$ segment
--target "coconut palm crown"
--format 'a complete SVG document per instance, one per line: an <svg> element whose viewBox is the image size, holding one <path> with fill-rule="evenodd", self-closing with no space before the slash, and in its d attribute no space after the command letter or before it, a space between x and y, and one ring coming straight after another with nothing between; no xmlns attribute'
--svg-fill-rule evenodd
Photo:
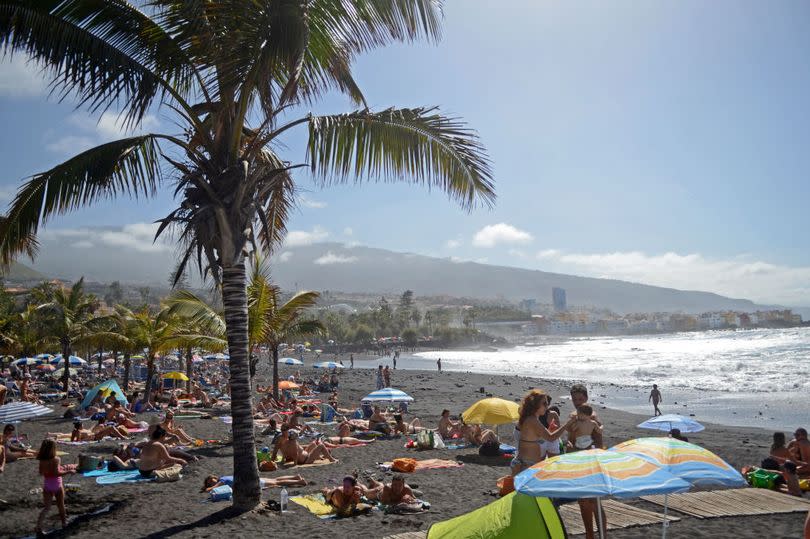
<svg viewBox="0 0 810 539"><path fill-rule="evenodd" d="M24 182L0 223L0 257L5 263L21 254L36 253L38 228L58 215L117 196L151 197L162 187L172 188L178 206L160 221L158 235L170 231L180 247L176 279L191 265L221 283L231 367L234 464L234 505L246 510L260 501L250 403L245 254L251 250L271 251L284 237L286 220L295 202L294 170L305 165L319 185L361 181L407 181L441 189L465 208L494 202L494 187L489 161L476 134L458 119L442 116L436 108L394 108L370 111L350 68L358 54L396 42L437 41L441 34L442 4L441 0L148 0L132 3L122 0L0 0L0 47L4 52L25 54L42 69L58 99L72 99L92 112L118 110L123 126L136 128L148 112L158 109L178 125L178 133L143 133L93 147ZM293 114L332 90L346 94L358 108L353 112L323 116ZM303 163L279 157L282 138L299 126L308 130L307 155Z"/></svg>

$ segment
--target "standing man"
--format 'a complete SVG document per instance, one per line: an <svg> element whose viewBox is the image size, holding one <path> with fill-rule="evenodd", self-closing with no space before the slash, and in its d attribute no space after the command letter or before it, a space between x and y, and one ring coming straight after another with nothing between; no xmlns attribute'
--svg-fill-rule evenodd
<svg viewBox="0 0 810 539"><path fill-rule="evenodd" d="M437 360L437 364L438 372L441 373L442 371L441 363L441 359L440 356Z"/></svg>
<svg viewBox="0 0 810 539"><path fill-rule="evenodd" d="M658 389L657 385L653 383L653 387L649 396L648 402L652 401L654 408L654 416L658 416L662 415L662 414L658 407L659 403L662 402L662 398L661 393Z"/></svg>
<svg viewBox="0 0 810 539"><path fill-rule="evenodd" d="M350 369L353 369L354 367L354 359L353 354L350 354Z"/></svg>
<svg viewBox="0 0 810 539"><path fill-rule="evenodd" d="M607 520L603 511L601 521L599 523L597 501L595 498L580 498L578 502L586 533L586 539L591 539L595 537L594 530L595 532L594 523L596 523L596 529L607 530ZM578 408L588 403L588 392L586 387L581 384L574 384L570 389L571 402L574 407L571 417L576 417ZM600 429L593 432L593 443L596 448L603 448L603 430ZM603 427L594 410L590 418L601 427ZM575 435L573 429L569 428L568 435L570 440L575 440Z"/></svg>
<svg viewBox="0 0 810 539"><path fill-rule="evenodd" d="M399 353L398 351L394 353L393 360L393 369L396 370L397 364L397 360Z"/></svg>
<svg viewBox="0 0 810 539"><path fill-rule="evenodd" d="M810 442L808 439L808 431L804 428L797 428L794 434L794 439L788 443L787 448L791 453L797 462L806 463L798 467L798 474L803 477L810 477L810 464L806 464L810 461Z"/></svg>

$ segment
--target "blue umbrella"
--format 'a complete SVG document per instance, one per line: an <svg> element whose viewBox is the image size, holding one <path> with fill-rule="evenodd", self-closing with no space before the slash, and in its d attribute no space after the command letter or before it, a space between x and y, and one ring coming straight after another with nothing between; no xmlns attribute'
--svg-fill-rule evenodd
<svg viewBox="0 0 810 539"><path fill-rule="evenodd" d="M22 358L17 360L12 363L17 366L26 366L37 365L42 363L41 361L35 358Z"/></svg>
<svg viewBox="0 0 810 539"><path fill-rule="evenodd" d="M52 358L54 356L53 355L46 353L42 353L44 354L39 354L35 356L33 356L37 359L44 360L48 360Z"/></svg>
<svg viewBox="0 0 810 539"><path fill-rule="evenodd" d="M392 388L384 388L371 393L362 399L362 402L413 402L413 398L401 390Z"/></svg>
<svg viewBox="0 0 810 539"><path fill-rule="evenodd" d="M638 425L638 428L656 430L668 432L674 429L679 429L681 433L695 433L705 430L705 427L695 420L688 417L675 414L666 414L660 416L654 417Z"/></svg>
<svg viewBox="0 0 810 539"><path fill-rule="evenodd" d="M87 362L83 359L77 356L71 355L69 358L69 364L73 366L81 366L86 364ZM60 364L65 364L61 353L50 360L51 363Z"/></svg>
<svg viewBox="0 0 810 539"><path fill-rule="evenodd" d="M326 362L321 362L313 365L314 368L320 368L331 369L338 368L336 369L344 368L344 366L339 363L334 362L330 361L324 361Z"/></svg>
<svg viewBox="0 0 810 539"><path fill-rule="evenodd" d="M293 358L287 357L285 358L280 358L279 361L280 364L293 365L297 366L304 365L303 361Z"/></svg>

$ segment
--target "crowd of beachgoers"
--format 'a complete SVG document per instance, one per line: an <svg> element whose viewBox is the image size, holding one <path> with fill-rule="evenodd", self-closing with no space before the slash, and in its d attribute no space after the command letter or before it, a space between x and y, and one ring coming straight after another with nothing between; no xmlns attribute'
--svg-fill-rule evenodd
<svg viewBox="0 0 810 539"><path fill-rule="evenodd" d="M581 384L542 383L524 378L440 372L396 371L393 355L380 358L377 369L355 369L355 357L336 358L331 369L312 369L308 365L284 367L277 398L265 364L255 378L254 418L261 483L267 497L261 510L284 519L271 525L320 537L322 520L293 509L295 503L318 517L353 517L381 512L407 532L476 508L512 491L513 478L523 470L559 454L608 447L610 442L640 436L632 428L638 417L604 408ZM22 535L54 528L48 516L55 512L66 533L92 534L92 521L120 527L130 509L114 488L136 490L139 495L163 490L170 496L198 494L201 501L229 500L234 482L229 447L230 408L227 359L194 362L190 380L167 364L149 381L136 379L123 389L120 373L111 368L100 371L78 369L71 376L69 395L60 394L61 381L34 365L11 365L0 372L0 418L6 405L23 402L49 407L51 413L4 425L0 453L0 518L0 535ZM796 429L790 441L786 434L719 426L699 434L699 443L711 448L739 469L754 464L779 475L773 487L799 497L810 473L810 442L804 429ZM458 410L490 394L519 404L519 415L512 425L488 428L467 422ZM586 537L596 537L600 524L594 499L578 500ZM112 512L77 521L68 520L72 513L92 513L101 499L122 504ZM802 529L797 515L769 517L771 529ZM227 503L184 507L182 521L187 522L208 508L209 514ZM352 518L373 537L395 532ZM156 527L172 510L159 509L152 522ZM769 449L746 441L772 437ZM738 438L743 431L747 445L729 443L728 436ZM687 440L684 434L675 430L661 435ZM166 528L182 517L173 514L162 525ZM212 524L203 517L187 529ZM393 396L368 399L372 390ZM157 527L133 535L160 533ZM14 476L18 488L3 479ZM483 489L486 499L472 494ZM615 536L632 537L627 530ZM38 480L38 487L23 488Z"/></svg>

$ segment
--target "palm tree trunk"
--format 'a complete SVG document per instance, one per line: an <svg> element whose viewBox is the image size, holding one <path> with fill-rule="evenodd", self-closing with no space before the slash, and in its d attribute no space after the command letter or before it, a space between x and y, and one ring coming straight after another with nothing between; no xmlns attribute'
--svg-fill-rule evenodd
<svg viewBox="0 0 810 539"><path fill-rule="evenodd" d="M279 396L279 379L278 362L279 358L278 349L278 344L274 344L272 352L273 372L273 393L274 399L278 400Z"/></svg>
<svg viewBox="0 0 810 539"><path fill-rule="evenodd" d="M148 403L150 400L152 389L152 380L154 376L155 370L154 360L154 356L151 350L149 348L147 359L147 378L145 392L145 399Z"/></svg>
<svg viewBox="0 0 810 539"><path fill-rule="evenodd" d="M124 388L124 392L129 391L129 383L131 362L130 353L126 352L124 355L124 376L123 380Z"/></svg>
<svg viewBox="0 0 810 539"><path fill-rule="evenodd" d="M245 264L243 259L236 264L223 267L222 280L222 293L230 359L230 383L232 410L232 426L234 457L233 473L234 477L233 494L233 506L239 509L248 510L259 504L261 496L255 446L252 412L252 394L249 370L248 329L248 317Z"/></svg>
<svg viewBox="0 0 810 539"><path fill-rule="evenodd" d="M63 391L67 396L69 388L69 379L70 357L72 354L72 352L69 339L62 342L62 347L63 369L64 369L62 377Z"/></svg>
<svg viewBox="0 0 810 539"><path fill-rule="evenodd" d="M191 384L192 384L191 380L192 372L192 348L189 346L186 350L186 376L190 379L186 383L186 389L189 394L191 391Z"/></svg>

